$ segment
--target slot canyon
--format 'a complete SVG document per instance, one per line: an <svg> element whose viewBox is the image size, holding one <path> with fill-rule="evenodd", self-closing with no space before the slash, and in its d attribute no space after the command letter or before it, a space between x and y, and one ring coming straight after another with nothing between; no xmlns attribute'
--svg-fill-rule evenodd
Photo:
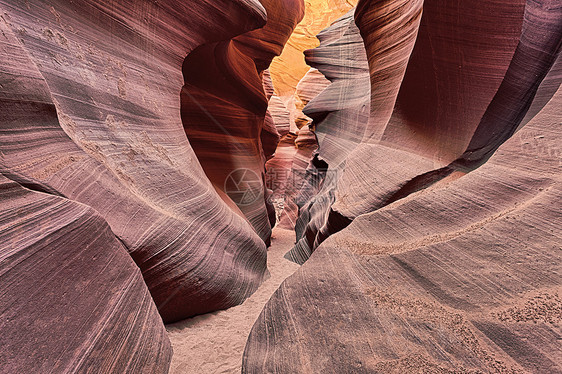
<svg viewBox="0 0 562 374"><path fill-rule="evenodd" d="M87 373L242 373L246 374L351 373L562 373L562 3L557 0L0 0L0 374Z"/></svg>

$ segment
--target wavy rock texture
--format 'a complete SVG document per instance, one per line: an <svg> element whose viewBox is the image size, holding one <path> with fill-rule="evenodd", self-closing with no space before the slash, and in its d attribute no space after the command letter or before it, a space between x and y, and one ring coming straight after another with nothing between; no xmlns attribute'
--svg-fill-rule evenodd
<svg viewBox="0 0 562 374"><path fill-rule="evenodd" d="M264 181L265 195L265 203L270 227L273 228L277 221L277 209L274 200L274 191L269 188L267 177L267 161L270 161L274 157L280 142L281 138L276 121L269 109L271 100L274 95L274 89L269 70L265 70L262 75L263 88L268 102L268 108L265 115L263 127L260 135L260 139L265 160L265 167L266 177ZM279 128L282 132L284 129L280 127Z"/></svg>
<svg viewBox="0 0 562 374"><path fill-rule="evenodd" d="M330 84L320 94L311 97L303 111L309 117L313 120L313 126L318 139L319 147L319 157L334 168L341 164L347 156L363 138L363 132L369 117L369 99L370 95L369 68L367 62L367 57L363 41L354 20L354 11L351 11L317 36L321 43L318 48L309 50L305 53L307 63L316 68L329 80Z"/></svg>
<svg viewBox="0 0 562 374"><path fill-rule="evenodd" d="M306 104L321 92L329 83L321 72L315 69L310 69L297 86L295 95L289 98L286 103L274 93L269 103L270 110L274 116L277 127L282 136L274 157L266 165L267 172L267 183L273 190L273 196L279 216L278 227L293 230L298 216L298 207L295 200L303 183L307 167L312 154L317 149L317 142L313 133L309 128L311 120L302 111Z"/></svg>
<svg viewBox="0 0 562 374"><path fill-rule="evenodd" d="M455 171L469 172L484 163L493 153L516 129L524 124L523 120L536 98L535 112L553 92L553 86L536 96L537 90L556 59L560 43L560 10L550 2L486 3L476 1L457 4L435 1L425 3L417 37L421 3L379 2L364 1L358 5L356 20L366 45L371 77L371 115L361 142L348 156L334 193L334 201L323 221L309 226L290 256L301 263L325 238L347 226L355 217L377 210L416 191L427 187ZM500 13L500 21L489 22ZM392 33L392 38L385 37L386 33Z"/></svg>
<svg viewBox="0 0 562 374"><path fill-rule="evenodd" d="M337 19L353 8L357 5L357 0L305 0L305 16L301 23L296 27L295 31L291 36L281 56L275 58L271 66L272 78L275 84L276 93L282 97L293 96L296 88L299 83L306 74L310 68L305 62L302 55L305 50L318 46L317 34Z"/></svg>
<svg viewBox="0 0 562 374"><path fill-rule="evenodd" d="M263 131L268 102L263 86L262 76L274 57L280 54L291 33L304 14L304 4L302 0L263 0L268 21L265 27L239 36L231 40L202 45L187 56L183 65L185 84L182 90L182 119L186 133L208 177L216 188L225 192L238 206L263 240L269 244L271 233L271 226L266 205L265 176L265 163L266 159L260 137Z"/></svg>
<svg viewBox="0 0 562 374"><path fill-rule="evenodd" d="M287 108L284 102L274 93L269 101L268 112L271 112L271 118L280 137L278 145L273 156L266 164L266 186L271 192L270 199L275 207L277 219L279 218L284 206L285 192L289 178L291 166L297 150L295 145L296 135L292 130L296 127L292 114Z"/></svg>
<svg viewBox="0 0 562 374"><path fill-rule="evenodd" d="M560 316L562 215L559 208L562 194L560 130L561 78L559 54L562 42L562 8L549 1L521 3L458 2L425 2L419 34L405 73L414 30L421 8L413 2L360 1L355 17L366 44L372 86L370 120L360 144L349 155L335 191L335 202L324 224L333 235L315 236L317 249L296 274L287 280L269 301L249 336L244 356L244 373L347 372L359 373L562 372ZM389 31L405 45L385 37ZM479 44L467 43L473 33ZM413 108L415 96L424 104ZM481 64L485 52L488 63ZM395 21L403 26L389 27Z"/></svg>
<svg viewBox="0 0 562 374"><path fill-rule="evenodd" d="M280 226L292 229L298 214L297 245L288 256L305 265L275 293L253 328L244 355L244 373L369 372L561 372L561 191L560 106L562 102L562 8L556 0L426 0L360 0L356 12L348 13L319 35L320 47L306 53L307 61L318 70L307 71L294 57L310 45L316 30L353 6L352 0L307 1L308 17L290 38L305 9L304 0L197 0L187 1L0 0L0 323L0 372L166 372L172 352L162 324L240 304L259 287L266 273L266 247L281 206ZM287 196L273 207L276 192Z"/></svg>
<svg viewBox="0 0 562 374"><path fill-rule="evenodd" d="M295 95L295 101L294 126L298 129L292 138L293 144L290 145L294 150L292 160L286 164L286 168L283 172L287 179L287 183L283 187L282 194L284 197L283 210L280 216L279 227L286 229L294 230L299 211L297 199L300 191L306 182L305 178L310 159L318 146L316 136L310 127L312 123L311 119L302 112L303 108L329 84L329 83L319 71L315 69L310 69L303 79L298 84Z"/></svg>
<svg viewBox="0 0 562 374"><path fill-rule="evenodd" d="M22 184L31 188L58 194L91 207L101 214L137 264L164 320L168 322L239 304L258 287L266 270L266 247L232 203L226 204L208 180L187 140L181 123L179 94L183 83L181 67L186 54L201 44L228 39L264 24L265 10L259 3L252 1L232 1L179 3L174 1L145 2L45 1L35 0L24 3L1 1L0 98L0 159L2 166Z"/></svg>
<svg viewBox="0 0 562 374"><path fill-rule="evenodd" d="M172 354L171 346L156 307L138 269L124 247L116 238L103 218L90 207L56 196L29 190L0 174L0 242L2 246L0 253L0 344L2 348L0 359L0 373L92 372L167 372Z"/></svg>
<svg viewBox="0 0 562 374"><path fill-rule="evenodd" d="M296 223L297 238L301 239L289 256L293 261L302 262L310 255L310 247L306 238L312 238L326 222L326 217L334 200L334 192L337 186L338 177L343 171L346 157L362 140L369 117L369 95L370 91L369 70L365 48L359 31L354 21L353 10L318 35L320 46L315 49L306 51L306 62L316 68L329 80L329 84L318 96L311 96L303 110L305 114L313 120L312 125L317 138L319 148L317 154L308 167L305 181L294 203L301 209L296 209L291 221Z"/></svg>
<svg viewBox="0 0 562 374"><path fill-rule="evenodd" d="M275 119L270 111L270 103L274 95L274 90L273 83L270 76L269 70L265 70L262 74L262 82L265 95L268 102L268 108L265 115L264 122L260 136L261 146L262 144L263 156L265 157L266 161L272 159L275 153L282 135L279 130L284 133L284 128L277 124Z"/></svg>
<svg viewBox="0 0 562 374"><path fill-rule="evenodd" d="M305 146L297 154L296 136L298 129L308 125L310 119L301 112L305 105L322 91L327 84L324 76L315 69L310 69L303 59L301 54L308 49L318 45L316 34L339 16L353 7L357 1L343 0L317 1L305 1L306 10L304 19L296 28L281 55L273 60L271 67L272 78L275 83L276 94L289 112L293 133L289 137L282 139L275 158L269 162L268 170L274 170L268 177L267 184L274 187L273 197L281 213L279 226L288 229L294 229L298 214L298 207L296 203L300 190L305 182L304 178L311 154L317 146L308 143L312 140L312 134L305 129L298 144ZM270 106L280 106L278 102L270 101ZM296 157L294 164L292 159Z"/></svg>
<svg viewBox="0 0 562 374"><path fill-rule="evenodd" d="M285 282L268 303L253 329L246 347L243 373L269 372L384 373L419 372L445 373L478 371L553 373L562 371L560 332L560 303L562 261L560 247L562 236L561 191L560 106L562 102L562 89L548 104L539 115L500 148L486 165L459 179L410 196L375 212L358 217L350 226L326 240L296 274Z"/></svg>
<svg viewBox="0 0 562 374"><path fill-rule="evenodd" d="M284 208L281 214L279 225L281 228L293 230L295 226L295 222L298 215L298 210L297 199L299 192L303 187L306 181L305 179L307 168L314 152L316 151L317 147L316 137L307 124L299 130L294 141L294 146L296 151L291 163L291 167L288 173L288 182L284 191Z"/></svg>

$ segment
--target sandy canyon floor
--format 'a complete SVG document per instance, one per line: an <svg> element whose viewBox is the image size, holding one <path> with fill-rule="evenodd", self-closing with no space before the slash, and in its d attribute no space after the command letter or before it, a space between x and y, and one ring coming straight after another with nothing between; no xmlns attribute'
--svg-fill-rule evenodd
<svg viewBox="0 0 562 374"><path fill-rule="evenodd" d="M213 374L240 373L243 353L248 336L253 325L264 306L283 281L298 269L299 265L287 260L282 256L294 245L295 233L292 231L277 228L273 230L272 244L268 252L268 266L271 276L261 286L256 293L241 305L224 311L220 311L195 317L167 326L167 328L174 352L170 370L170 374L199 374L204 373Z"/></svg>

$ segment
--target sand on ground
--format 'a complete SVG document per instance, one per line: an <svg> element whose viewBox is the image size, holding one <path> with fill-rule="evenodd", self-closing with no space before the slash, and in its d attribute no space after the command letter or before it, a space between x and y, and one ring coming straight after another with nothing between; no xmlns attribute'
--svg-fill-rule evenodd
<svg viewBox="0 0 562 374"><path fill-rule="evenodd" d="M173 347L174 353L170 370L170 374L207 374L240 373L243 353L248 336L253 325L267 302L283 281L300 267L282 257L294 246L295 235L293 231L276 228L273 231L272 244L268 252L268 266L271 276L260 287L257 292L241 305L224 311L220 311L199 316L166 326Z"/></svg>

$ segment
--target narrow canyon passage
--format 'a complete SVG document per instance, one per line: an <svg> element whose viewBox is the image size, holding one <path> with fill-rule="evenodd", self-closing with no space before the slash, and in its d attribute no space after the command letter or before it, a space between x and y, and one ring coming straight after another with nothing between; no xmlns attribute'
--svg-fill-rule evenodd
<svg viewBox="0 0 562 374"><path fill-rule="evenodd" d="M295 237L293 231L277 228L273 228L272 244L268 252L268 268L271 274L269 278L260 286L256 292L241 305L226 310L207 314L166 326L174 352L170 370L171 374L189 374L212 373L223 374L240 373L243 353L250 331L264 306L282 282L300 267L296 264L284 258L287 251L294 245Z"/></svg>
<svg viewBox="0 0 562 374"><path fill-rule="evenodd" d="M261 374L562 373L562 7L559 0L70 0L0 0L0 374L41 373Z"/></svg>

